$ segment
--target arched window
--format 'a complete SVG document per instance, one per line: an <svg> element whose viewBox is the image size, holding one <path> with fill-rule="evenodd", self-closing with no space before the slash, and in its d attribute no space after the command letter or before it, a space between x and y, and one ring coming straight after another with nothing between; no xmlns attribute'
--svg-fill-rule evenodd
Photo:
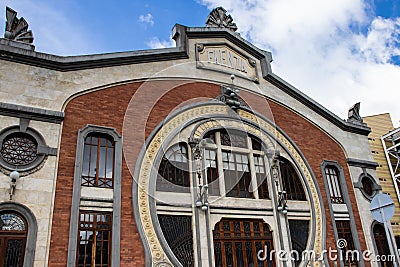
<svg viewBox="0 0 400 267"><path fill-rule="evenodd" d="M282 157L280 157L280 170L283 188L286 192L288 201L289 200L300 200L304 201L306 200L306 196L304 191L303 186L297 173L294 167L291 162L286 159Z"/></svg>
<svg viewBox="0 0 400 267"><path fill-rule="evenodd" d="M180 143L169 148L163 156L159 168L158 173L159 175L157 183L157 190L166 191L172 191L189 192L189 188L190 184L189 179L189 174L188 170L189 166L188 162L187 145Z"/></svg>
<svg viewBox="0 0 400 267"><path fill-rule="evenodd" d="M385 259L389 259L391 254L390 251L387 238L386 237L386 233L383 225L381 224L376 223L373 227L373 234L377 250L377 254L380 258ZM381 266L389 267L393 266L392 262L388 261L384 262L383 261Z"/></svg>
<svg viewBox="0 0 400 267"><path fill-rule="evenodd" d="M113 140L110 136L103 134L94 132L87 135L85 139L84 146L84 152L82 166L82 186L86 186L106 188L113 188L114 164L114 144Z"/></svg>
<svg viewBox="0 0 400 267"><path fill-rule="evenodd" d="M264 267L271 266L273 263L268 255L265 259L257 257L258 251L267 249L267 255L273 248L273 244L272 233L269 229L268 225L261 220L237 219L223 219L216 224L213 231L215 264L216 267L230 267L253 266Z"/></svg>
<svg viewBox="0 0 400 267"><path fill-rule="evenodd" d="M24 262L25 247L26 245L28 229L27 228L27 224L25 220L22 216L17 213L11 211L8 211L0 213L0 266L9 266L22 267Z"/></svg>
<svg viewBox="0 0 400 267"><path fill-rule="evenodd" d="M326 166L325 169L325 174L327 181L328 187L329 189L331 202L335 204L341 204L345 203L343 197L342 191L339 178L339 172L335 167L331 166Z"/></svg>

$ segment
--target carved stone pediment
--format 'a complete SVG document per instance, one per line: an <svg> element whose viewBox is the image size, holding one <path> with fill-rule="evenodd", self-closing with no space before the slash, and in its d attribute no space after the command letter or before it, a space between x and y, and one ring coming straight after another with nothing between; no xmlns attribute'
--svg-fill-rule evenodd
<svg viewBox="0 0 400 267"><path fill-rule="evenodd" d="M218 7L212 10L207 18L206 25L208 27L222 28L226 28L232 31L236 31L237 27L232 18L231 15L227 15L227 11L222 7Z"/></svg>
<svg viewBox="0 0 400 267"><path fill-rule="evenodd" d="M5 38L10 40L22 42L27 43L33 43L33 39L34 40L32 31L27 29L29 26L25 19L22 16L19 20L17 17L17 12L12 9L8 7L6 7L6 27L4 35Z"/></svg>

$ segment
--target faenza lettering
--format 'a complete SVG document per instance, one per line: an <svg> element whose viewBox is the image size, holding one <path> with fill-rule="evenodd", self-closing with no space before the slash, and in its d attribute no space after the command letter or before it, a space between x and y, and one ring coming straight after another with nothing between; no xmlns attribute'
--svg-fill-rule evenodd
<svg viewBox="0 0 400 267"><path fill-rule="evenodd" d="M247 73L246 64L245 60L237 56L226 49L209 49L207 52L207 61L210 63L222 66L239 71L245 73Z"/></svg>

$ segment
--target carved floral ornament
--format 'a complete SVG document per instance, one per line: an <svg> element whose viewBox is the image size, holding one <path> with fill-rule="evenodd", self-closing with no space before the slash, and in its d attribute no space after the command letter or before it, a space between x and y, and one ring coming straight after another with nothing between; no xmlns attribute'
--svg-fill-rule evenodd
<svg viewBox="0 0 400 267"><path fill-rule="evenodd" d="M162 147L163 140L169 139L167 137L174 134L189 118L213 116L217 114L228 116L230 108L224 105L217 105L200 106L191 108L180 113L164 124L162 128L156 133L150 142L143 157L137 165L138 171L138 187L137 198L139 217L138 227L142 227L142 230L147 240L151 259L153 266L172 266L166 251L157 237L157 232L161 231L155 226L159 224L151 216L153 206L150 203L151 194L155 193L151 191L154 186L152 186L153 181L151 171L155 162L157 155ZM216 127L231 128L238 128L258 137L264 142L268 142L269 138L265 132L274 137L293 157L304 175L305 181L309 186L309 192L310 200L315 208L310 211L313 225L314 242L310 242L308 249L313 250L318 258L322 254L323 246L323 218L320 199L317 187L311 173L299 152L287 138L273 125L256 115L244 110L239 109L237 113L238 117L246 121L250 121L260 126L258 127L252 126L239 120L221 119L217 121L213 120L207 120L197 125L196 129L193 130L193 140L200 140L207 131ZM324 266L323 262L315 262L312 266Z"/></svg>
<svg viewBox="0 0 400 267"><path fill-rule="evenodd" d="M232 31L236 31L237 27L232 18L231 15L227 15L227 11L222 7L218 7L212 10L207 18L206 25L208 27L222 28L226 28Z"/></svg>

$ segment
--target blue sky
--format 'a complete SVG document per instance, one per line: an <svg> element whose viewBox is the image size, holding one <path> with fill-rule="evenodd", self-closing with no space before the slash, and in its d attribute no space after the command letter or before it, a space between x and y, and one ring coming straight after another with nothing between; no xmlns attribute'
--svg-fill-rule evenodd
<svg viewBox="0 0 400 267"><path fill-rule="evenodd" d="M29 22L35 38L36 51L60 55L90 54L166 47L174 45L170 39L171 29L175 23L191 26L203 26L211 8L223 5L233 17L242 36L260 48L271 51L274 59L272 67L275 73L341 117L346 119L348 108L361 100L361 116L390 112L395 125L399 126L400 114L400 106L397 99L400 99L400 10L400 0L302 0L158 0L154 1L134 0L107 1L93 0L0 0L0 7L3 11L7 5L14 9ZM4 25L4 14L0 19L0 24Z"/></svg>

